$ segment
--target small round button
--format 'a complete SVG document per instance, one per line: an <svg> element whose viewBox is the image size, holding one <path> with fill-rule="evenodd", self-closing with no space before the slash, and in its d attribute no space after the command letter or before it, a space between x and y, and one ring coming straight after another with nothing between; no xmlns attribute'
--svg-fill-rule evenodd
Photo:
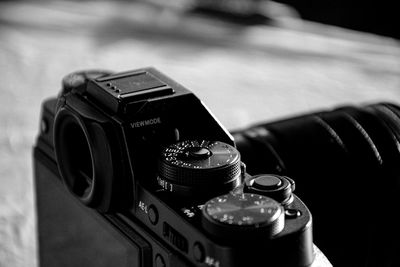
<svg viewBox="0 0 400 267"><path fill-rule="evenodd" d="M155 206L154 205L150 205L148 211L148 217L150 221L153 225L157 224L158 222L159 217L158 212Z"/></svg>
<svg viewBox="0 0 400 267"><path fill-rule="evenodd" d="M268 190L275 189L282 185L282 183L281 179L276 176L270 175L261 175L259 176L253 180L253 182L252 186L258 189L263 190Z"/></svg>
<svg viewBox="0 0 400 267"><path fill-rule="evenodd" d="M285 217L289 219L294 219L301 216L301 212L299 210L295 209L286 209L285 212Z"/></svg>
<svg viewBox="0 0 400 267"><path fill-rule="evenodd" d="M196 242L193 246L193 255L196 261L199 262L203 262L205 258L205 251L203 245L198 242Z"/></svg>
<svg viewBox="0 0 400 267"><path fill-rule="evenodd" d="M163 258L160 254L157 254L155 258L155 266L158 267L164 267L166 266L165 262Z"/></svg>

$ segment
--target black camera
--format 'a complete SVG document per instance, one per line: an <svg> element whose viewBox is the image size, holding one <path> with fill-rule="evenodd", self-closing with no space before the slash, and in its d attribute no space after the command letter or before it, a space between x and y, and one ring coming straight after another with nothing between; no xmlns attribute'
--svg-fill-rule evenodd
<svg viewBox="0 0 400 267"><path fill-rule="evenodd" d="M114 74L98 71L74 73L63 79L63 88L57 99L49 99L43 103L41 130L34 150L38 216L40 262L42 266L206 266L212 267L235 266L311 266L316 263L313 242L311 213L294 193L295 181L285 175L271 174L249 175L231 136L195 95L177 83L152 68L146 68L134 71Z"/></svg>
<svg viewBox="0 0 400 267"><path fill-rule="evenodd" d="M39 239L39 255L41 266L308 266L331 266L313 245L313 240L335 266L399 266L400 217L397 213L400 188L400 108L394 104L382 103L357 107L346 106L255 126L229 134L199 99L186 89L152 68L115 74L102 71L90 71L74 73L65 77L59 97L45 101L42 110L41 129L34 152ZM309 211L299 198L304 201L313 213L313 221Z"/></svg>

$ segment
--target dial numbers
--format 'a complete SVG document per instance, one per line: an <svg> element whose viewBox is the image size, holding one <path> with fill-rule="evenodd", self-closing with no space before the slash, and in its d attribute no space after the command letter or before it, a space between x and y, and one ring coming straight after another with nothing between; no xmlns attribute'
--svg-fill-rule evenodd
<svg viewBox="0 0 400 267"><path fill-rule="evenodd" d="M276 202L269 198L254 194L242 194L238 195L229 194L217 197L207 202L205 209L206 213L214 220L220 223L232 225L254 226L257 227L261 225L270 223L282 214L282 207Z"/></svg>
<svg viewBox="0 0 400 267"><path fill-rule="evenodd" d="M196 169L205 169L216 168L222 166L228 165L237 162L239 159L239 154L235 148L227 144L221 142L215 141L215 142L203 140L199 141L193 140L185 141L173 145L169 147L163 152L163 156L167 162L176 166L180 167ZM190 151L197 147L205 156L194 157L192 152ZM205 153L208 151L210 153Z"/></svg>

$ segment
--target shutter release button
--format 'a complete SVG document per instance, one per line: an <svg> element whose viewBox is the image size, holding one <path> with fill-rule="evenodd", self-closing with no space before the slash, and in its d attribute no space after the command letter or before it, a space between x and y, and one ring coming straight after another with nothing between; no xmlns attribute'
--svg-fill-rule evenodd
<svg viewBox="0 0 400 267"><path fill-rule="evenodd" d="M258 189L263 190L272 190L277 188L281 186L283 184L282 183L281 179L276 176L268 175L261 175L253 180L253 182L252 186Z"/></svg>

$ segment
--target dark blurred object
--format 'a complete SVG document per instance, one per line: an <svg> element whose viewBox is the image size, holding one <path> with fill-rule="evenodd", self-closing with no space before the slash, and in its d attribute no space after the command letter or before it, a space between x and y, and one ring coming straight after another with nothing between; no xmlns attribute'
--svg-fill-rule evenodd
<svg viewBox="0 0 400 267"><path fill-rule="evenodd" d="M352 0L348 1L344 0L334 1L300 0L276 0L276 2L286 4L294 8L303 19L322 23L329 24L360 31L368 32L391 37L400 38L400 23L398 17L398 9L395 1L389 0L382 1L362 0ZM207 0L205 1L202 0L198 1L191 1L197 12L201 12L238 22L248 24L259 24L268 22L272 13L269 9L274 6L272 1L264 0L223 0L217 1Z"/></svg>
<svg viewBox="0 0 400 267"><path fill-rule="evenodd" d="M320 247L334 266L385 267L400 266L400 260L397 254L400 249L400 221L396 214L399 210L398 205L398 196L400 192L400 107L389 104L377 104L363 107L342 107L330 112L319 112L266 124L262 124L234 134L237 146L250 174L259 173L274 173L291 177L296 181L296 192L312 210L314 220L314 238L316 245Z"/></svg>
<svg viewBox="0 0 400 267"><path fill-rule="evenodd" d="M224 0L220 1L208 0L202 1L196 1L194 12L206 14L214 16L227 20L238 23L250 25L268 23L270 20L269 14L267 7L268 0Z"/></svg>
<svg viewBox="0 0 400 267"><path fill-rule="evenodd" d="M287 4L295 8L299 13L303 19L314 21L326 24L330 24L342 27L391 37L400 38L400 30L399 11L397 7L397 2L390 0L379 1L365 0L349 0L329 1L307 0L276 0L279 2Z"/></svg>

